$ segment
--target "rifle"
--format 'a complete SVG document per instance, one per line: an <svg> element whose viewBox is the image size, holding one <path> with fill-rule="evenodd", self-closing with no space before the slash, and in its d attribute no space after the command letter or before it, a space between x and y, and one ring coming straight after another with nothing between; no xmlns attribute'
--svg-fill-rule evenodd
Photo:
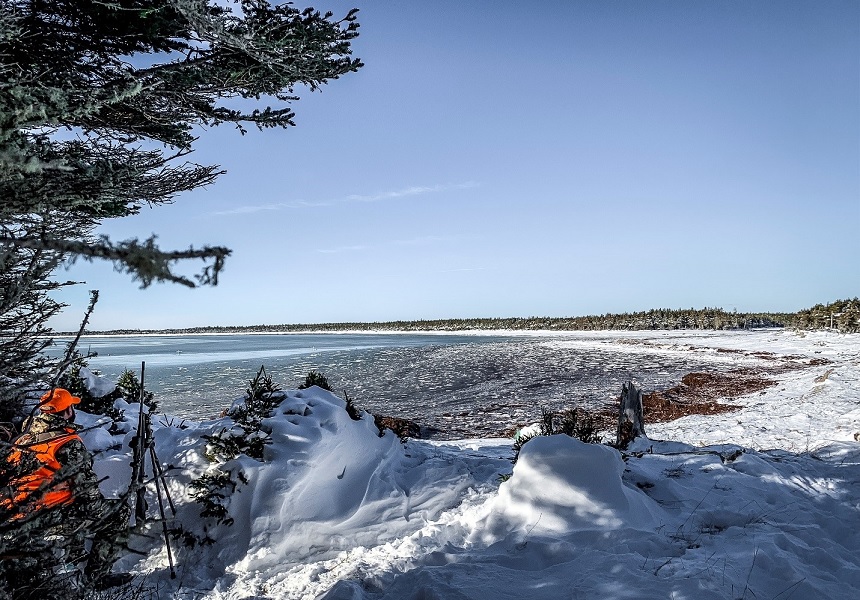
<svg viewBox="0 0 860 600"><path fill-rule="evenodd" d="M144 411L145 391L144 381L145 373L145 362L141 362L141 369L139 404L139 414L136 434L132 440L133 455L131 484L135 491L135 525L141 525L145 522L148 505L145 498L146 486L146 455L149 454L155 486L164 537L170 569L170 575L172 579L176 577L173 558L169 540L169 535L162 493L166 497L173 515L176 516L176 509L166 484L164 472L157 456L152 428L150 411Z"/></svg>
<svg viewBox="0 0 860 600"><path fill-rule="evenodd" d="M144 420L148 420L148 412L144 411L145 369L145 362L141 362L141 377L139 395L139 411L136 434L132 440L133 455L132 470L132 485L135 489L135 524L143 523L145 519L147 506L145 498L145 444L146 424Z"/></svg>

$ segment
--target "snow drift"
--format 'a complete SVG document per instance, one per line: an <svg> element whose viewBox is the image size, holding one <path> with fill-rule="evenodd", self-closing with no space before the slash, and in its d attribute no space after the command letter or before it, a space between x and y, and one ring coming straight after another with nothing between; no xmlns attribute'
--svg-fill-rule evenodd
<svg viewBox="0 0 860 600"><path fill-rule="evenodd" d="M546 535L558 535L577 530L614 530L623 527L642 529L653 527L660 510L656 503L638 490L628 488L622 481L624 464L619 453L608 446L583 443L566 435L535 437L522 448L511 479L501 485L497 496L491 504L489 517L475 533L484 542L513 535L524 537Z"/></svg>

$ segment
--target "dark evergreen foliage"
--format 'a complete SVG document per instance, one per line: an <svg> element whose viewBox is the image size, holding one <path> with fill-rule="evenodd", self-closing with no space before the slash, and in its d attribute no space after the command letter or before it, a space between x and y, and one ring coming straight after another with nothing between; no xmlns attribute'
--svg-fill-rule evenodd
<svg viewBox="0 0 860 600"><path fill-rule="evenodd" d="M54 281L50 277L62 258L57 252L26 249L16 250L0 243L0 422L10 422L21 414L28 390L37 382L49 382L56 371L57 361L45 355L44 351L53 344L48 321L62 310L63 305L49 297L49 293L63 286ZM29 227L22 225L22 235L28 235Z"/></svg>
<svg viewBox="0 0 860 600"><path fill-rule="evenodd" d="M554 413L545 407L541 407L541 415L538 432L519 435L515 437L513 446L514 454L511 462L516 463L520 453L525 444L536 437L563 434L580 440L585 443L600 444L602 440L598 434L598 425L596 421L586 410L579 408L571 408L558 413Z"/></svg>
<svg viewBox="0 0 860 600"><path fill-rule="evenodd" d="M207 0L7 0L0 13L0 193L4 200L0 213L0 242L8 249L49 250L87 259L106 258L146 286L155 281L171 281L194 287L195 281L172 271L172 264L185 257L211 261L196 278L196 283L215 284L229 250L220 246L161 253L153 238L116 243L89 235L99 220L138 213L142 207L168 203L178 193L212 183L221 172L218 166L203 166L186 161L195 140L193 128L231 123L244 133L243 124L285 128L293 125L294 88L299 85L312 90L362 66L359 60L350 57L350 42L358 33L354 10L338 21L311 9L301 10L286 3L273 7L263 0L243 0L229 7ZM59 220L71 226L58 231L51 228ZM275 107L259 105L262 99L276 103Z"/></svg>
<svg viewBox="0 0 860 600"><path fill-rule="evenodd" d="M123 398L130 403L141 401L141 384L135 372L127 369L119 376L117 383L117 387ZM151 413L157 411L158 405L154 398L154 393L147 390L143 390L143 403L149 408Z"/></svg>
<svg viewBox="0 0 860 600"><path fill-rule="evenodd" d="M214 518L218 524L231 525L235 520L230 516L224 503L229 496L236 491L237 483L229 472L217 469L212 472L203 475L199 478L190 482L189 486L193 490L192 496L202 507L200 516L204 518ZM238 477L243 484L249 483L239 471Z"/></svg>
<svg viewBox="0 0 860 600"><path fill-rule="evenodd" d="M860 332L860 300L856 297L852 299L840 300L827 304L817 304L810 308L799 311L791 320L791 325L801 329L832 329L844 333L855 333Z"/></svg>
<svg viewBox="0 0 860 600"><path fill-rule="evenodd" d="M263 420L271 416L273 409L285 398L285 394L273 381L262 365L254 378L250 381L243 401L231 407L227 414L234 422L233 427L226 427L211 436L204 436L208 443L207 454L211 461L222 462L231 460L241 453L258 460L262 460L265 446L272 442L263 425Z"/></svg>
<svg viewBox="0 0 860 600"><path fill-rule="evenodd" d="M345 409L349 416L353 420L361 420L361 413L360 409L356 406L351 398L345 392ZM380 427L380 436L383 432Z"/></svg>
<svg viewBox="0 0 860 600"><path fill-rule="evenodd" d="M115 241L92 234L102 220L135 214L145 207L169 203L180 193L212 183L222 171L218 166L191 163L196 128L228 124L238 127L281 128L292 127L297 89L313 90L362 66L351 54L351 42L358 34L355 10L340 18L285 3L273 7L263 0L242 0L228 4L209 0L6 0L0 4L0 377L0 420L21 409L22 396L34 381L50 381L57 363L45 358L43 351L52 343L48 320L64 307L48 297L48 293L70 283L51 278L63 259L107 259L145 286L165 280L185 285L216 284L229 249L217 246L162 252L153 238ZM203 260L203 270L191 278L175 271L176 262L185 259Z"/></svg>
<svg viewBox="0 0 860 600"><path fill-rule="evenodd" d="M306 389L312 386L316 386L328 391L333 391L329 384L325 375L314 370L313 370L308 373L303 384L298 385L298 389Z"/></svg>
<svg viewBox="0 0 860 600"><path fill-rule="evenodd" d="M135 214L144 207L170 203L178 194L213 182L222 172L218 165L200 165L189 161L197 128L233 124L242 134L248 124L262 129L292 127L296 88L312 90L362 66L351 55L351 41L358 35L355 9L341 18L285 3L272 7L264 0L240 0L227 4L214 0L4 0L0 5L0 313L0 422L20 414L27 396L53 386L69 364L45 356L44 352L53 342L48 321L63 308L47 294L71 283L54 280L53 273L64 260L105 258L145 286L165 280L188 286L215 284L230 249L217 246L162 252L153 237L116 242L93 233L102 220ZM258 429L268 402L275 400L273 390L252 396L236 419L249 453L261 458L266 434ZM76 373L70 372L64 382L86 400L88 408L102 413L110 399L89 398ZM186 259L203 260L203 269L191 278L175 271L176 262ZM24 524L4 521L9 539L28 540ZM208 486L214 499L226 484L217 475ZM12 473L0 469L0 489L6 489ZM135 381L126 377L126 392L133 396ZM73 596L46 591L44 597ZM224 520L213 505L212 516Z"/></svg>
<svg viewBox="0 0 860 600"><path fill-rule="evenodd" d="M268 373L262 364L254 378L250 380L245 395L244 402L234 407L228 414L238 421L251 423L257 430L262 419L270 417L273 409L282 401L285 396L280 387Z"/></svg>
<svg viewBox="0 0 860 600"><path fill-rule="evenodd" d="M73 395L81 398L81 402L78 406L79 409L92 414L106 415L113 407L114 399L97 398L91 394L80 374L80 369L86 365L86 361L80 356L79 361L66 372L61 377L58 382L58 386L68 390Z"/></svg>
<svg viewBox="0 0 860 600"><path fill-rule="evenodd" d="M585 443L601 443L601 439L598 433L599 427L594 417L585 410L578 408L572 408L564 411L560 414L560 422L556 430L557 433L561 433L575 438Z"/></svg>
<svg viewBox="0 0 860 600"><path fill-rule="evenodd" d="M99 333L117 334L162 333L180 334L213 333L298 332L318 331L329 332L350 330L363 331L453 331L476 330L541 330L574 331L619 330L735 330L778 327L829 328L830 308L845 306L845 315L834 318L834 328L844 332L851 331L850 327L859 327L854 307L860 300L850 301L841 301L794 313L748 313L728 312L718 308L692 309L659 309L630 313L594 315L575 317L529 317L446 319L409 321L291 324L244 326L216 326L154 330L113 330Z"/></svg>
<svg viewBox="0 0 860 600"><path fill-rule="evenodd" d="M526 434L522 434L517 436L514 441L513 446L514 455L511 459L513 463L516 463L519 457L520 452L526 443L542 434L538 433L530 433Z"/></svg>
<svg viewBox="0 0 860 600"><path fill-rule="evenodd" d="M194 491L193 498L202 505L201 517L213 517L218 524L232 525L233 520L229 515L224 502L236 489L238 482L248 483L240 469L235 472L224 465L241 454L263 461L265 447L271 443L270 435L262 421L271 416L273 410L286 396L262 365L254 378L248 382L245 399L228 410L226 416L234 421L233 427L224 427L213 435L203 437L207 442L206 457L217 466L190 484Z"/></svg>

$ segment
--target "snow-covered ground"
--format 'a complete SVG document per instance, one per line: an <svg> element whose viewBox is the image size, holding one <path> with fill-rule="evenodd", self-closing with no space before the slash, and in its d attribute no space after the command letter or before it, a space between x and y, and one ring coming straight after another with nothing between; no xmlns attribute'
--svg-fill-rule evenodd
<svg viewBox="0 0 860 600"><path fill-rule="evenodd" d="M670 423L645 425L649 439L640 439L625 453L558 435L528 441L512 468L510 439L461 440L456 442L400 441L390 432L379 438L371 418L351 421L342 400L318 388L291 392L265 424L273 437L262 462L242 456L220 467L244 478L228 500L230 526L199 518L200 506L191 500L188 483L216 465L206 458L203 437L229 425L228 419L185 424L158 415L154 421L159 459L171 467L166 479L179 512L170 525L214 539L214 543L187 549L174 542L177 578L171 580L159 523L150 525L147 537L134 537L131 544L150 553L144 558L129 555L116 566L131 571L160 598L478 599L789 599L860 599L860 444L853 437L860 429L860 336L768 330L751 332L642 332L574 334L550 343L607 347L620 352L708 352L745 367L771 360L815 365L779 373L777 386L732 401L743 409L715 416L690 416ZM97 428L87 433L87 444L102 451L96 464L106 493L115 494L128 485L129 453L115 444L130 440ZM126 413L134 421L134 404Z"/></svg>

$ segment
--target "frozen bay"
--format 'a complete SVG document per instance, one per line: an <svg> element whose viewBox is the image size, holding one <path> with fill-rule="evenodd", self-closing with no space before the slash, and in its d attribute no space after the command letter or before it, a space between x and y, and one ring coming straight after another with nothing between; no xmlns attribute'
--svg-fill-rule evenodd
<svg viewBox="0 0 860 600"><path fill-rule="evenodd" d="M646 344L636 332L494 333L391 333L87 336L81 339L80 351L97 353L89 365L113 381L125 368L139 372L141 361L146 361L146 387L155 393L163 413L195 419L214 417L234 399L242 396L248 382L263 364L276 383L286 389L299 385L310 370L323 372L337 395L349 394L358 406L373 413L408 418L420 423L424 437L443 439L500 435L514 427L536 421L542 407L557 409L574 406L597 407L617 397L623 382L637 379L647 391L675 386L684 374L695 371L725 371L741 364L766 365L760 356L730 357L724 352L689 352L690 340L707 338L712 332L661 332L650 332ZM761 336L767 332L748 333Z"/></svg>

